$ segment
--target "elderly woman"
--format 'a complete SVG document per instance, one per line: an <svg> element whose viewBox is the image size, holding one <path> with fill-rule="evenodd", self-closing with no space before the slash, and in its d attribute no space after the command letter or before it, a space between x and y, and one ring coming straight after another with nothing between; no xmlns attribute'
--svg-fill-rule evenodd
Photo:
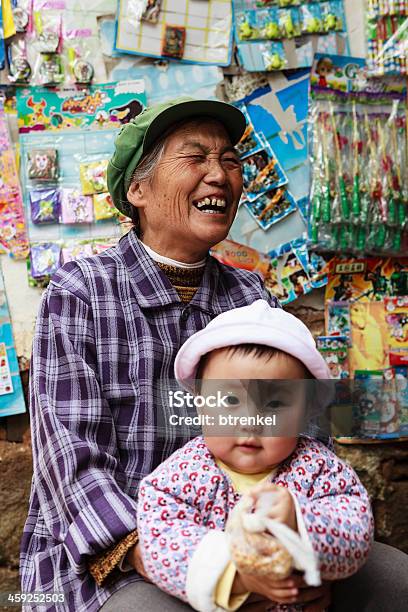
<svg viewBox="0 0 408 612"><path fill-rule="evenodd" d="M183 342L221 312L265 298L277 306L255 274L224 266L208 255L208 249L226 237L235 215L242 190L241 166L234 147L245 130L245 119L239 110L224 103L183 99L148 109L121 130L108 171L109 188L117 209L133 219L135 228L102 255L65 264L53 278L42 300L34 341L31 372L31 406L34 470L29 512L22 540L21 571L23 592L60 593L45 608L77 612L100 610L168 611L190 609L142 580L143 570L137 548L136 499L139 481L187 439L168 425L159 387L171 383L175 355ZM327 602L328 588L301 588L298 601L313 601L314 610L322 610ZM266 581L261 595L267 598L272 586Z"/></svg>

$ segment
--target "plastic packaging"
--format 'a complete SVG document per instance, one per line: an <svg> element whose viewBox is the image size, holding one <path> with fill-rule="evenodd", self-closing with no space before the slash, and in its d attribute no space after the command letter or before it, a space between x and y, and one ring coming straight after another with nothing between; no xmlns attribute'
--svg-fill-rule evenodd
<svg viewBox="0 0 408 612"><path fill-rule="evenodd" d="M273 575L277 580L287 578L294 569L304 572L304 578L306 583L311 586L316 586L321 584L317 558L309 542L305 543L296 532L285 525L268 517L268 511L275 502L275 494L271 492L259 493L255 501L253 495L244 495L232 511L227 523L226 532L229 536L232 558L238 570L260 576L267 575Z"/></svg>

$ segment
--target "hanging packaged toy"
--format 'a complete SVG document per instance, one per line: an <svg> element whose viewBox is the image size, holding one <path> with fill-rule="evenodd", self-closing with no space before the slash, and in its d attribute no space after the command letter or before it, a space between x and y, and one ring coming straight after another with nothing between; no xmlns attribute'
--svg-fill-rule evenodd
<svg viewBox="0 0 408 612"><path fill-rule="evenodd" d="M340 32L344 31L345 25L345 20L344 9L342 0L332 0L328 2L323 2L321 6L321 10L323 18L323 25L324 31L329 32Z"/></svg>
<svg viewBox="0 0 408 612"><path fill-rule="evenodd" d="M81 258L93 256L93 252L92 243L88 241L84 242L73 241L63 246L61 255L62 257L62 265L68 262L76 260Z"/></svg>
<svg viewBox="0 0 408 612"><path fill-rule="evenodd" d="M19 0L18 5L16 5L16 1L14 0L13 5L12 11L13 19L17 34L18 33L25 33L29 25L30 17L30 10L31 0Z"/></svg>
<svg viewBox="0 0 408 612"><path fill-rule="evenodd" d="M258 28L260 39L271 40L278 40L283 38L283 34L279 20L279 10L276 8L271 8L266 10L257 12L257 18Z"/></svg>
<svg viewBox="0 0 408 612"><path fill-rule="evenodd" d="M235 147L236 150L241 159L242 159L258 151L263 148L262 142L258 134L254 129L251 121L245 104L241 104L237 106L245 116L247 124L245 131L239 142Z"/></svg>
<svg viewBox="0 0 408 612"><path fill-rule="evenodd" d="M267 191L271 189L279 187L287 183L287 179L281 167L269 146L265 145L264 148L245 158L242 163L243 181L247 198L251 201L255 199Z"/></svg>
<svg viewBox="0 0 408 612"><path fill-rule="evenodd" d="M93 199L94 213L95 221L98 221L112 218L117 215L117 210L113 203L112 196L108 193L93 194Z"/></svg>
<svg viewBox="0 0 408 612"><path fill-rule="evenodd" d="M32 223L36 224L58 223L60 215L60 201L58 189L42 189L40 190L33 190L29 193Z"/></svg>
<svg viewBox="0 0 408 612"><path fill-rule="evenodd" d="M92 197L81 194L77 188L67 188L65 187L61 189L61 223L67 224L86 223L92 223L93 219L93 204Z"/></svg>
<svg viewBox="0 0 408 612"><path fill-rule="evenodd" d="M320 336L316 338L316 344L318 349L329 368L331 377L337 379L344 379L350 377L350 372L348 356L348 340L346 336L342 336Z"/></svg>
<svg viewBox="0 0 408 612"><path fill-rule="evenodd" d="M162 43L161 55L165 57L170 57L179 59L183 59L185 45L186 33L186 29L181 26L174 26L166 24Z"/></svg>
<svg viewBox="0 0 408 612"><path fill-rule="evenodd" d="M238 36L240 40L255 40L260 38L260 32L257 26L257 11L253 10L247 10L237 16L238 30Z"/></svg>
<svg viewBox="0 0 408 612"><path fill-rule="evenodd" d="M296 8L291 8L287 9L283 9L279 11L279 21L280 29L282 33L282 38L290 39L301 35L301 23L299 10Z"/></svg>
<svg viewBox="0 0 408 612"><path fill-rule="evenodd" d="M329 301L327 307L327 336L345 336L348 341L348 345L350 345L351 339L351 330L350 307L349 302Z"/></svg>
<svg viewBox="0 0 408 612"><path fill-rule="evenodd" d="M27 153L27 160L28 178L34 181L55 181L58 177L58 153L56 149L33 149Z"/></svg>
<svg viewBox="0 0 408 612"><path fill-rule="evenodd" d="M162 0L145 0L145 4L146 6L142 15L141 18L144 21L155 24L158 22Z"/></svg>
<svg viewBox="0 0 408 612"><path fill-rule="evenodd" d="M32 70L27 58L27 54L25 42L26 41L21 40L11 43L8 49L9 69L9 80L13 83L28 83L32 74Z"/></svg>
<svg viewBox="0 0 408 612"><path fill-rule="evenodd" d="M303 4L300 8L301 21L302 25L301 28L303 33L308 34L313 34L324 33L325 31L323 20L322 11L320 5L316 3L312 4Z"/></svg>
<svg viewBox="0 0 408 612"><path fill-rule="evenodd" d="M52 14L48 11L40 10L41 1L36 3L33 14L35 29L35 44L39 53L50 54L58 53L60 47L61 35L62 19L60 14Z"/></svg>
<svg viewBox="0 0 408 612"><path fill-rule="evenodd" d="M96 193L107 192L107 180L106 171L107 173L108 160L100 160L87 163L80 163L80 178L83 195L91 195Z"/></svg>
<svg viewBox="0 0 408 612"><path fill-rule="evenodd" d="M32 244L30 250L31 272L31 276L35 279L52 275L57 270L60 265L60 259L61 249L59 244L51 242L46 243Z"/></svg>
<svg viewBox="0 0 408 612"><path fill-rule="evenodd" d="M271 190L265 193L254 201L247 201L245 205L262 229L267 230L275 223L286 217L297 209L296 202L289 192L284 188L280 188Z"/></svg>
<svg viewBox="0 0 408 612"><path fill-rule="evenodd" d="M265 71L280 71L284 69L287 62L283 45L281 42L277 41L275 42L271 42L261 45L260 48L263 63Z"/></svg>
<svg viewBox="0 0 408 612"><path fill-rule="evenodd" d="M67 21L64 27L64 48L66 49L69 71L74 82L78 84L84 84L86 85L91 83L95 73L93 63L91 62L92 56L92 28L77 29L74 24Z"/></svg>

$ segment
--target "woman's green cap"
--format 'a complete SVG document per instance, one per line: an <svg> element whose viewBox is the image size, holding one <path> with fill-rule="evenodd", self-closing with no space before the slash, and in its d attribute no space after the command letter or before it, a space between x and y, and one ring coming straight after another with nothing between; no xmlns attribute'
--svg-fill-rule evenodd
<svg viewBox="0 0 408 612"><path fill-rule="evenodd" d="M196 100L186 97L182 97L175 100L165 102L145 109L137 116L122 127L115 141L115 151L109 163L107 171L107 178L108 188L116 208L126 216L130 216L131 205L127 200L127 193L133 173L144 155L159 138L172 126L182 121L197 118L208 117L217 120L224 125L233 145L237 144L241 138L246 128L246 118L238 108L223 102L212 100Z"/></svg>

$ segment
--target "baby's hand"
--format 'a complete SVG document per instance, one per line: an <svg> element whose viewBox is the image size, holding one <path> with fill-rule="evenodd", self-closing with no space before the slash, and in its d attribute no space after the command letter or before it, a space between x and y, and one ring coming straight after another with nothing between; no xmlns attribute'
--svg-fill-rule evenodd
<svg viewBox="0 0 408 612"><path fill-rule="evenodd" d="M297 532L297 524L295 506L292 496L289 491L289 490L284 487L269 483L262 483L253 488L250 495L253 497L255 506L261 494L266 492L270 493L273 492L275 497L274 501L271 505L268 515L270 518L285 524L292 529Z"/></svg>

